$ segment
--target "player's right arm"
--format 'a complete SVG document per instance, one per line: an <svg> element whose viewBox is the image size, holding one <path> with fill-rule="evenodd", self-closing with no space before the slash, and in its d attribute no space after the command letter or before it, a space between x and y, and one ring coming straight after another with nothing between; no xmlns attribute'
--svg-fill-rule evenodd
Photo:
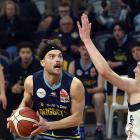
<svg viewBox="0 0 140 140"><path fill-rule="evenodd" d="M27 107L31 107L32 99L31 101L32 96L33 86L33 80L32 76L28 76L25 80L24 85L24 96L22 100L20 106L19 104L19 108L29 106ZM9 128L9 124L10 118L11 117L7 118L7 128ZM15 111L17 110L13 110L13 114Z"/></svg>
<svg viewBox="0 0 140 140"><path fill-rule="evenodd" d="M78 22L78 27L81 40L83 41L91 58L91 59L95 66L97 70L103 77L105 79L111 83L112 84L116 86L120 89L127 91L129 93L130 93L134 92L136 83L132 79L128 78L124 78L115 73L109 66L107 62L104 58L100 53L93 43L90 37L91 25L89 22L87 15L83 14L81 17L81 21L82 25Z"/></svg>
<svg viewBox="0 0 140 140"><path fill-rule="evenodd" d="M32 101L31 97L32 99L33 90L33 77L32 76L28 76L25 80L24 85L24 96L20 105L19 104L19 108L22 107L27 107L25 106L31 107Z"/></svg>

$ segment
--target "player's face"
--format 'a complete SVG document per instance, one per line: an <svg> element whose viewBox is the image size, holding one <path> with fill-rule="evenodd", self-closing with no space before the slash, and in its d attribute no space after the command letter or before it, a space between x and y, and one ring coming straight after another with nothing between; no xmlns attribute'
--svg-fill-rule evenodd
<svg viewBox="0 0 140 140"><path fill-rule="evenodd" d="M63 64L63 59L62 52L58 50L52 50L48 52L45 56L44 60L42 60L42 63L45 70L49 73L54 75L58 75L62 72Z"/></svg>
<svg viewBox="0 0 140 140"><path fill-rule="evenodd" d="M22 63L27 63L31 62L32 58L32 50L29 48L21 48L19 54L19 55L21 59Z"/></svg>
<svg viewBox="0 0 140 140"><path fill-rule="evenodd" d="M136 80L140 81L140 60L137 64L136 68L134 69L135 77Z"/></svg>

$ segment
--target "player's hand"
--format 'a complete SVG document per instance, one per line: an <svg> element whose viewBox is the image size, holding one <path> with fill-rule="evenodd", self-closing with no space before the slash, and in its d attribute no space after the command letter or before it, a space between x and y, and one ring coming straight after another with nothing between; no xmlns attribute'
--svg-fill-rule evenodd
<svg viewBox="0 0 140 140"><path fill-rule="evenodd" d="M79 22L77 22L78 30L79 28L79 33L80 37L83 42L90 38L91 27L91 23L90 23L86 14L83 14L81 17L81 24L82 24L81 26Z"/></svg>
<svg viewBox="0 0 140 140"><path fill-rule="evenodd" d="M11 131L11 130L9 126L9 122L11 117L17 110L18 109L14 110L13 110L11 115L9 115L11 116L7 118L7 128L10 129L10 133Z"/></svg>
<svg viewBox="0 0 140 140"><path fill-rule="evenodd" d="M0 104L2 104L2 108L5 109L6 109L7 105L7 99L5 94L0 94Z"/></svg>
<svg viewBox="0 0 140 140"><path fill-rule="evenodd" d="M43 132L47 131L49 126L47 121L41 116L40 116L38 112L37 113L38 117L39 115L39 122L35 124L34 123L34 127L35 127L37 128L33 131L32 132L30 136L32 137L37 135Z"/></svg>

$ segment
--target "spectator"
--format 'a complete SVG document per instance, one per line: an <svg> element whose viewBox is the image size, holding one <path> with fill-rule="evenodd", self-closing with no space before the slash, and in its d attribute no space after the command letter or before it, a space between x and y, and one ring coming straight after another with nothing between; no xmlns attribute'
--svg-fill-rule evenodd
<svg viewBox="0 0 140 140"><path fill-rule="evenodd" d="M101 5L101 6L103 9L104 10L100 13L99 14L98 19L99 23L105 27L105 28L110 29L112 28L113 23L118 22L118 21L126 23L127 27L129 27L128 22L128 15L130 12L130 7L125 3L121 0L112 0L110 1L106 0L102 0Z"/></svg>
<svg viewBox="0 0 140 140"><path fill-rule="evenodd" d="M56 15L57 14L57 10L56 10L58 6L59 8L59 6L61 2L61 0L45 0L45 15L51 15L49 14L53 15Z"/></svg>
<svg viewBox="0 0 140 140"><path fill-rule="evenodd" d="M31 43L29 42L23 42L18 45L19 49L19 56L10 66L11 82L11 86L12 98L14 98L10 101L12 101L11 105L13 105L13 109L17 108L22 99L23 95L24 88L23 87L24 81L27 76L32 74L38 70L42 69L41 68L39 61L37 60L33 54L33 50L32 52L33 47Z"/></svg>
<svg viewBox="0 0 140 140"><path fill-rule="evenodd" d="M61 18L67 15L71 17L73 20L75 28L76 26L77 28L76 24L77 18L72 15L72 13L71 8L69 3L61 3L58 7L58 13L55 15L51 14L47 14L47 15L41 22L39 26L39 29L42 28L46 27L45 28L50 30L48 31L53 31L59 28L59 23ZM44 30L47 31L49 30Z"/></svg>
<svg viewBox="0 0 140 140"><path fill-rule="evenodd" d="M106 60L108 61L109 65L117 74L122 75L127 75L128 63L131 63L129 47L129 44L131 41L130 37L126 34L124 24L120 22L115 22L113 26L113 37L109 38L105 43L105 47L104 51ZM107 88L109 94L112 93L112 84L111 86L109 82Z"/></svg>
<svg viewBox="0 0 140 140"><path fill-rule="evenodd" d="M38 9L35 4L35 3L30 0L12 0L16 2L20 9L20 16L21 18L25 23L28 29L28 33L30 31L31 34L33 32L36 31L41 19L41 15Z"/></svg>
<svg viewBox="0 0 140 140"><path fill-rule="evenodd" d="M133 59L132 63L129 64L128 71L128 76L132 78L136 77L135 76L133 71L134 69L137 65L137 64L140 60L140 42L139 41L135 41L131 43L130 48L131 54Z"/></svg>
<svg viewBox="0 0 140 140"><path fill-rule="evenodd" d="M105 28L107 29L105 30L110 29L111 29L112 26L115 21L115 19L111 16L109 15L110 3L106 0L102 0L101 5L101 6L103 10L100 14L99 12L98 19L99 23Z"/></svg>
<svg viewBox="0 0 140 140"><path fill-rule="evenodd" d="M64 46L66 47L67 51L67 55L71 56L71 58L75 58L79 56L76 55L80 53L78 51L79 35L77 31L78 30L75 30L73 21L71 17L69 16L64 16L64 17L60 19L60 23L59 23L60 25L59 30L53 33L52 36L55 37L59 38Z"/></svg>
<svg viewBox="0 0 140 140"><path fill-rule="evenodd" d="M121 75L127 74L128 73L126 71L128 67L127 62L128 62L130 58L129 51L129 46L128 48L131 39L128 37L125 31L125 28L123 23L119 22L118 22L113 25L113 37L109 38L105 43L105 56L108 61L109 64L112 69L117 73Z"/></svg>
<svg viewBox="0 0 140 140"><path fill-rule="evenodd" d="M134 32L140 32L140 14L137 14L134 18L133 20Z"/></svg>
<svg viewBox="0 0 140 140"><path fill-rule="evenodd" d="M95 139L98 140L103 140L103 135L104 117L104 101L105 97L103 91L103 80L100 74L99 76L95 68L85 47L83 43L81 43L80 46L79 50L80 54L80 59L75 60L70 63L69 68L69 72L78 78L82 81L85 88L85 103L86 107L92 106L94 102L95 114L96 118L96 122Z"/></svg>
<svg viewBox="0 0 140 140"><path fill-rule="evenodd" d="M15 2L8 0L7 2L6 0L2 8L2 14L0 18L0 42L1 48L7 51L8 52L11 59L15 57L17 52L17 48L16 46L23 38L24 40L25 31L24 24L22 20L20 19L19 14L19 9Z"/></svg>

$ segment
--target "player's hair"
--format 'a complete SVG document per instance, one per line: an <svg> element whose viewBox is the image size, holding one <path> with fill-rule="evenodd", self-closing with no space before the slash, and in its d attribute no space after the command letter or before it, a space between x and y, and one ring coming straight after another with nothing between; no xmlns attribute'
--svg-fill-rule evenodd
<svg viewBox="0 0 140 140"><path fill-rule="evenodd" d="M64 45L62 45L60 40L56 38L57 39L51 39L53 40L49 39L42 39L42 40L39 45L38 52L37 50L37 55L40 60L42 60L49 51L54 50L61 50L59 51L63 52L65 48L62 46Z"/></svg>

